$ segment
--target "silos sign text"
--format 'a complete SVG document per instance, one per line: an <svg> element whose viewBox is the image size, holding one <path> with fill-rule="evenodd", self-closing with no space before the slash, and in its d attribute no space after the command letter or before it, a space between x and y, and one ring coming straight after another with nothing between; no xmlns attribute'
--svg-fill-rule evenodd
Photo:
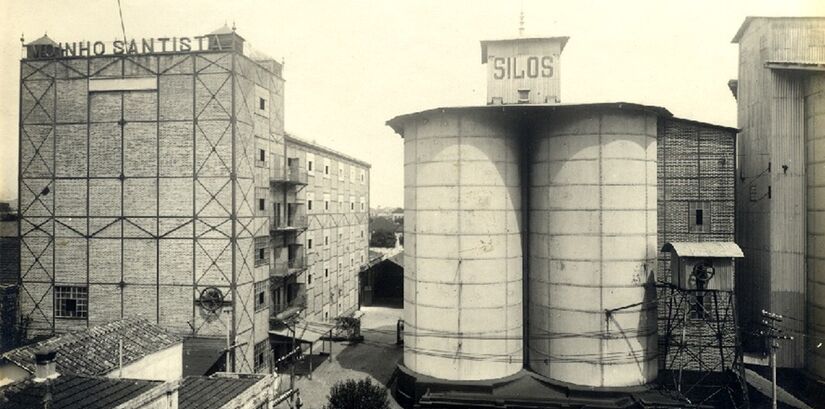
<svg viewBox="0 0 825 409"><path fill-rule="evenodd" d="M493 78L498 80L507 79L538 78L552 78L554 74L553 57L549 56L516 56L512 57L493 57Z"/></svg>

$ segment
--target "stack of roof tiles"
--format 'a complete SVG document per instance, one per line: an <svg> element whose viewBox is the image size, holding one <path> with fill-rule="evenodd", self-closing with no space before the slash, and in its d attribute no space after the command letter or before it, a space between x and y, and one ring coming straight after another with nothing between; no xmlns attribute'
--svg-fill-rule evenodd
<svg viewBox="0 0 825 409"><path fill-rule="evenodd" d="M56 362L58 372L92 376L105 375L119 367L119 342L123 340L123 363L128 364L181 342L180 338L171 334L164 329L143 318L137 317L130 317L82 331L64 334L35 344L15 349L4 354L3 357L34 374L35 365L34 352L43 348L57 351Z"/></svg>
<svg viewBox="0 0 825 409"><path fill-rule="evenodd" d="M39 383L29 380L12 385L0 392L0 407L7 409L27 409L40 408L61 409L101 409L112 408L129 401L157 386L163 382L125 379L114 379L73 375L62 375L53 380Z"/></svg>

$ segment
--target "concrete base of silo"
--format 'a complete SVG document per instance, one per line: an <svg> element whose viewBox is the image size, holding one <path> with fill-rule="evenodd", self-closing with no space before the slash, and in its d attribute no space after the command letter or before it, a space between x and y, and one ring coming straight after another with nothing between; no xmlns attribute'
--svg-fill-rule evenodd
<svg viewBox="0 0 825 409"><path fill-rule="evenodd" d="M685 402L676 399L670 394L651 385L623 388L590 388L561 383L526 370L499 379L479 381L450 381L418 374L399 363L396 371L393 392L394 397L401 406L408 409L431 408L500 408L517 409L540 408L678 408L685 407Z"/></svg>

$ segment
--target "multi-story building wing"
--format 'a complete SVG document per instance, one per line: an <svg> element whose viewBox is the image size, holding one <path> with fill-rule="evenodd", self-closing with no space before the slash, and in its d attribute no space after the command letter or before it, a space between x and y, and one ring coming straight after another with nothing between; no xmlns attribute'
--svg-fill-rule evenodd
<svg viewBox="0 0 825 409"><path fill-rule="evenodd" d="M349 314L358 308L358 274L368 255L369 164L311 142L287 134L285 141L288 161L301 168L294 170L306 180L306 185L286 194L287 203L284 208L288 209L301 220L301 229L307 229L294 241L282 241L276 236L276 254L280 253L279 246L285 245L288 253L291 244L295 249L289 257L302 259L300 273L286 280L285 285L274 289L273 296L275 300L281 300L280 307L276 301L276 311L281 310L291 304L290 300L297 299L304 303L306 319L318 321L328 321L338 316Z"/></svg>

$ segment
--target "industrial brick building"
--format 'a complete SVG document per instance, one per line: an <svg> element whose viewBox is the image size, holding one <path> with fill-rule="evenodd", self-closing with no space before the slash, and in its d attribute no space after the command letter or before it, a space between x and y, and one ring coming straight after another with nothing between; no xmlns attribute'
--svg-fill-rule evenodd
<svg viewBox="0 0 825 409"><path fill-rule="evenodd" d="M229 370L239 372L266 371L270 364L269 325L271 315L291 305L302 304L305 287L314 288L309 277L304 238L316 231L305 215L324 219L330 211L310 206L306 193L355 196L360 203L349 219L366 221L368 198L368 164L351 160L322 147L288 138L284 132L282 63L252 51L236 30L225 27L203 36L104 42L56 43L46 36L26 45L21 65L20 156L20 311L22 325L29 337L94 325L137 314L188 338L209 340L221 352L230 344ZM329 296L308 304L310 316L329 318L357 307L357 296L347 288L358 275L330 266ZM327 183L317 171L309 178L298 152L320 151L316 159L327 173L344 169L357 175L357 184ZM366 257L366 239L344 242L331 233L322 250L348 260L360 251ZM332 228L326 220L316 225Z"/></svg>

